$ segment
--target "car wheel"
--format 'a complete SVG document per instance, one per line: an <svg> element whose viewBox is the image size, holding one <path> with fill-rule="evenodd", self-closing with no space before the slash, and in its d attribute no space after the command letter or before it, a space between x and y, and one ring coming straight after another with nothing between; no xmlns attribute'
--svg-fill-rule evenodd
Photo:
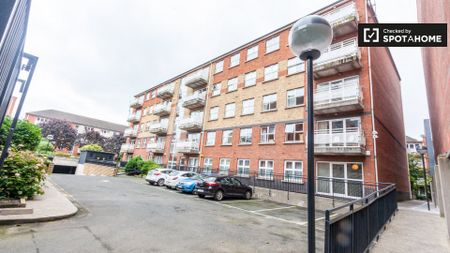
<svg viewBox="0 0 450 253"><path fill-rule="evenodd" d="M157 185L159 186L163 186L164 184L164 179L160 179L157 181Z"/></svg>
<svg viewBox="0 0 450 253"><path fill-rule="evenodd" d="M219 190L215 193L214 198L215 200L220 201L223 199L224 195L222 190Z"/></svg>
<svg viewBox="0 0 450 253"><path fill-rule="evenodd" d="M246 191L245 195L245 199L250 200L252 198L252 194L251 191Z"/></svg>
<svg viewBox="0 0 450 253"><path fill-rule="evenodd" d="M201 198L205 198L205 195L199 194L198 197Z"/></svg>

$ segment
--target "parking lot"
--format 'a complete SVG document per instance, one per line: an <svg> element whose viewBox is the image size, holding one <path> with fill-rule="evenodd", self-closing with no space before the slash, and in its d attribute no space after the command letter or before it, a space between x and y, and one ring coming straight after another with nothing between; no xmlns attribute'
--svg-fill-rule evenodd
<svg viewBox="0 0 450 253"><path fill-rule="evenodd" d="M60 186L77 201L81 209L78 215L69 219L47 223L0 227L0 252L178 252L306 252L307 239L306 228L306 210L299 207L260 200L229 199L219 202L209 199L201 199L194 195L186 194L160 187L148 185L143 179L123 176L114 178L66 175L53 175L52 180ZM323 250L323 213L318 212L317 217L317 244L318 252ZM65 247L61 248L61 241L64 241Z"/></svg>

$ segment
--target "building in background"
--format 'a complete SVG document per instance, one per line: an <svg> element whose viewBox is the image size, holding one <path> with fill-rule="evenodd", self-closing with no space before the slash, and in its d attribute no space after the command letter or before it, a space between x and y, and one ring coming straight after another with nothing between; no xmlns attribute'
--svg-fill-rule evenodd
<svg viewBox="0 0 450 253"><path fill-rule="evenodd" d="M317 177L324 179L335 179L357 184L363 182L396 182L399 198L405 199L410 197L401 92L400 77L388 48L357 48L357 26L359 22L378 22L371 5L362 0L343 0L321 9L314 13L324 16L333 25L334 39L332 44L315 63L315 108L314 112L306 112L305 64L293 55L288 47L288 34L293 22L280 28L136 95L130 105L129 127L125 132L128 141L122 146L125 160L137 155L170 166L182 166L194 170L213 171L247 176L257 174L259 178L271 179L273 175L305 177L306 173L306 119L308 113L315 113L315 156ZM317 185L317 193L352 197L351 186L334 187L331 182Z"/></svg>
<svg viewBox="0 0 450 253"><path fill-rule="evenodd" d="M406 136L406 142L407 152L410 153L418 153L417 150L418 148L422 147L423 143L423 141L420 141L416 139L409 136Z"/></svg>

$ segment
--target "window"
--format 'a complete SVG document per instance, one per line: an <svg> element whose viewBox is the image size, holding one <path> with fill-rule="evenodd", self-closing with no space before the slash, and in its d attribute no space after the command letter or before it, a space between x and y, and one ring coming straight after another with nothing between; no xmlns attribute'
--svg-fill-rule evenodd
<svg viewBox="0 0 450 253"><path fill-rule="evenodd" d="M222 145L231 145L232 143L232 130L223 130L222 135Z"/></svg>
<svg viewBox="0 0 450 253"><path fill-rule="evenodd" d="M223 60L221 61L216 63L215 66L215 73L218 73L223 71L223 66L224 62Z"/></svg>
<svg viewBox="0 0 450 253"><path fill-rule="evenodd" d="M288 72L287 74L289 75L297 73L304 72L305 70L304 62L299 59L301 58L297 57L295 57L288 60Z"/></svg>
<svg viewBox="0 0 450 253"><path fill-rule="evenodd" d="M363 178L363 169L361 163L343 162L318 162L317 165L317 192L322 194L342 196L349 197L358 198L363 196L364 189L362 184Z"/></svg>
<svg viewBox="0 0 450 253"><path fill-rule="evenodd" d="M285 180L289 182L298 182L298 183L302 182L303 170L303 165L302 161L285 161L284 170L284 180Z"/></svg>
<svg viewBox="0 0 450 253"><path fill-rule="evenodd" d="M263 112L276 110L277 104L277 95L275 94L269 94L271 95L267 95L263 96L263 106L262 110Z"/></svg>
<svg viewBox="0 0 450 253"><path fill-rule="evenodd" d="M273 80L278 78L278 64L275 64L265 67L264 72L264 81L268 81Z"/></svg>
<svg viewBox="0 0 450 253"><path fill-rule="evenodd" d="M227 87L227 91L229 92L237 90L237 86L238 80L236 76L235 78L229 79L228 82Z"/></svg>
<svg viewBox="0 0 450 253"><path fill-rule="evenodd" d="M215 96L220 95L221 85L221 83L216 83L218 84L214 84L212 88L212 96Z"/></svg>
<svg viewBox="0 0 450 253"><path fill-rule="evenodd" d="M163 157L161 156L154 156L153 159L154 162L161 165L162 163L163 165Z"/></svg>
<svg viewBox="0 0 450 253"><path fill-rule="evenodd" d="M205 158L204 161L204 168L203 173L211 173L212 171L212 158Z"/></svg>
<svg viewBox="0 0 450 253"><path fill-rule="evenodd" d="M301 105L305 104L304 103L304 88L295 88L297 89L288 90L287 93L287 107L293 107Z"/></svg>
<svg viewBox="0 0 450 253"><path fill-rule="evenodd" d="M258 47L259 49L258 45L252 47L247 50L247 59L245 60L249 61L254 59L258 57Z"/></svg>
<svg viewBox="0 0 450 253"><path fill-rule="evenodd" d="M246 73L245 76L244 86L247 87L252 86L256 84L256 71L251 71L253 72Z"/></svg>
<svg viewBox="0 0 450 253"><path fill-rule="evenodd" d="M207 137L206 144L207 146L211 146L215 145L215 142L216 132L214 131L210 132L207 132Z"/></svg>
<svg viewBox="0 0 450 253"><path fill-rule="evenodd" d="M276 37L275 37L266 41L266 53L269 53L279 49L279 36L278 36Z"/></svg>
<svg viewBox="0 0 450 253"><path fill-rule="evenodd" d="M212 107L210 110L209 120L216 120L218 119L219 107L215 106L217 107Z"/></svg>
<svg viewBox="0 0 450 253"><path fill-rule="evenodd" d="M361 145L363 139L361 136L360 117L353 117L355 118L333 119L334 120L318 121L316 122L315 135L316 139L315 146L340 147L352 147Z"/></svg>
<svg viewBox="0 0 450 253"><path fill-rule="evenodd" d="M270 125L268 126L262 126L261 129L261 134L260 143L274 143L275 141L275 127L274 125Z"/></svg>
<svg viewBox="0 0 450 253"><path fill-rule="evenodd" d="M274 164L273 160L260 160L259 163L258 178L266 179L268 180L272 180L273 174L273 170Z"/></svg>
<svg viewBox="0 0 450 253"><path fill-rule="evenodd" d="M150 97L155 98L156 96L157 90L155 90L152 92L152 96Z"/></svg>
<svg viewBox="0 0 450 253"><path fill-rule="evenodd" d="M240 53L236 53L238 54L233 55L230 60L230 68L235 66L239 65L240 59Z"/></svg>
<svg viewBox="0 0 450 253"><path fill-rule="evenodd" d="M230 159L228 158L222 158L220 159L219 170L219 174L226 174L226 176L229 172L230 164Z"/></svg>
<svg viewBox="0 0 450 253"><path fill-rule="evenodd" d="M224 117L227 118L234 117L235 115L235 103L230 103L225 105L225 112Z"/></svg>
<svg viewBox="0 0 450 253"><path fill-rule="evenodd" d="M247 99L242 101L242 115L254 114L254 98L250 98L252 99Z"/></svg>
<svg viewBox="0 0 450 253"><path fill-rule="evenodd" d="M285 129L285 142L303 142L303 123L293 123L289 124L286 124Z"/></svg>
<svg viewBox="0 0 450 253"><path fill-rule="evenodd" d="M237 172L238 176L247 177L249 176L250 168L250 160L248 159L238 159Z"/></svg>
<svg viewBox="0 0 450 253"><path fill-rule="evenodd" d="M252 142L252 128L242 128L241 130L240 128L240 133L239 144L251 144Z"/></svg>

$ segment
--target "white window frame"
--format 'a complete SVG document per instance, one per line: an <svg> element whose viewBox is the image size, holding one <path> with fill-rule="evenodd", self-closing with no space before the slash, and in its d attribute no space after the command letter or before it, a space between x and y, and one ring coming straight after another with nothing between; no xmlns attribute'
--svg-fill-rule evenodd
<svg viewBox="0 0 450 253"><path fill-rule="evenodd" d="M230 118L235 117L236 105L235 103L227 103L229 104L225 104L224 117L225 118Z"/></svg>
<svg viewBox="0 0 450 253"><path fill-rule="evenodd" d="M221 145L232 145L233 139L233 130L231 129L226 129L228 130L223 130L222 133L222 140ZM228 133L230 133L229 137L228 134ZM225 134L226 132L227 134L227 135Z"/></svg>
<svg viewBox="0 0 450 253"><path fill-rule="evenodd" d="M272 94L264 95L262 99L262 112L264 112L275 111L277 108L277 94L275 93ZM274 101L273 99L269 101L265 101L266 97L268 99L274 97L275 97ZM275 106L272 106L273 102L275 102ZM264 108L268 107L267 108L267 109ZM265 106L266 105L268 106Z"/></svg>
<svg viewBox="0 0 450 253"><path fill-rule="evenodd" d="M256 85L257 75L256 69L255 71L252 71L245 74L244 81L244 87L248 87Z"/></svg>
<svg viewBox="0 0 450 253"><path fill-rule="evenodd" d="M206 157L205 159L204 157L204 162L203 173L211 173L212 171L212 165L213 159L208 157Z"/></svg>
<svg viewBox="0 0 450 253"><path fill-rule="evenodd" d="M349 195L348 186L348 182L351 181L354 183L361 183L361 196L364 196L365 194L365 190L363 185L364 181L364 167L362 162L346 162L324 161L318 161L316 164L316 174L318 179L318 183L327 183L327 179L329 180L328 185L329 192L323 192L319 191L320 189L318 184L316 188L316 193L327 195L331 195L357 199L361 197L360 196L353 196ZM361 171L361 179L348 179L348 166L351 166L352 164L356 164L360 165ZM333 177L333 164L340 165L344 165L344 178ZM343 194L334 192L334 184L337 180L342 181L345 187L344 189L345 193ZM318 171L319 173L319 164L329 164L328 176L319 176Z"/></svg>
<svg viewBox="0 0 450 253"><path fill-rule="evenodd" d="M219 115L219 107L217 106L213 107L210 108L209 116L209 120L217 120Z"/></svg>
<svg viewBox="0 0 450 253"><path fill-rule="evenodd" d="M289 108L295 107L299 106L304 105L305 100L304 87L299 87L301 88L296 88L288 90L287 89L286 96L286 107ZM303 103L301 103L297 104L297 98L300 98L303 97ZM293 100L295 102L292 104L289 103ZM292 94L293 92L293 96ZM299 95L300 93L300 97Z"/></svg>
<svg viewBox="0 0 450 253"><path fill-rule="evenodd" d="M296 183L303 183L303 161L299 160L285 160L284 165L284 180L289 182ZM291 168L286 168L288 167L287 164L291 162L292 166ZM301 165L300 167L302 168L298 169L296 168L296 164L300 164ZM300 171L299 176L295 176L297 171ZM289 173L286 172L291 172Z"/></svg>
<svg viewBox="0 0 450 253"><path fill-rule="evenodd" d="M230 64L229 68L231 68L239 65L240 63L240 52L230 57Z"/></svg>
<svg viewBox="0 0 450 253"><path fill-rule="evenodd" d="M294 57L290 59L288 59L287 71L287 75L291 75L303 72L305 71L305 65L303 61L298 57Z"/></svg>
<svg viewBox="0 0 450 253"><path fill-rule="evenodd" d="M240 145L248 145L252 144L252 134L253 132L251 127L247 127L249 128L242 128L240 129L239 142ZM243 136L243 134L244 133L247 135ZM249 142L248 139L248 133L249 135ZM248 141L243 141L243 139L246 140Z"/></svg>
<svg viewBox="0 0 450 253"><path fill-rule="evenodd" d="M223 70L224 61L223 60L218 62L215 64L215 71L214 73L216 74L222 72Z"/></svg>
<svg viewBox="0 0 450 253"><path fill-rule="evenodd" d="M263 144L268 144L275 143L276 137L276 129L275 125L266 125L260 127L260 143ZM269 136L272 135L273 135L273 140L270 140ZM262 132L265 128L266 132Z"/></svg>
<svg viewBox="0 0 450 253"><path fill-rule="evenodd" d="M265 67L264 70L264 81L269 81L274 80L278 78L279 64L277 63Z"/></svg>
<svg viewBox="0 0 450 253"><path fill-rule="evenodd" d="M252 47L247 49L247 56L246 61L250 61L257 58L258 57L259 45L256 45Z"/></svg>
<svg viewBox="0 0 450 253"><path fill-rule="evenodd" d="M274 160L259 160L258 165L258 178L260 179L269 180L273 180L274 164ZM271 167L267 165L270 163L273 165ZM264 173L261 172L264 171Z"/></svg>
<svg viewBox="0 0 450 253"><path fill-rule="evenodd" d="M249 115L254 113L254 103L255 99L254 98L250 98L242 101L242 110L241 115ZM251 107L250 105L251 103Z"/></svg>
<svg viewBox="0 0 450 253"><path fill-rule="evenodd" d="M266 54L267 54L274 51L278 50L280 47L280 37L278 36L272 38L267 40L265 44L266 46L266 51L265 49Z"/></svg>
<svg viewBox="0 0 450 253"><path fill-rule="evenodd" d="M294 123L286 123L285 126L285 143L300 143L304 142L304 136L303 138L304 130L304 123L302 122L296 122ZM296 125L297 125L300 124L302 125L302 129L301 131L297 131L296 129ZM288 134L291 133L292 133L294 137L294 140L288 140ZM300 133L300 140L295 140L295 135L297 134ZM293 125L293 127L292 131L290 131L288 130L288 126L290 126Z"/></svg>
<svg viewBox="0 0 450 253"><path fill-rule="evenodd" d="M239 78L235 77L230 79L227 81L227 92L231 92L237 90L238 83L238 79Z"/></svg>
<svg viewBox="0 0 450 253"><path fill-rule="evenodd" d="M206 144L204 145L209 146L214 146L215 144L216 135L216 131L208 131L207 133Z"/></svg>
<svg viewBox="0 0 450 253"><path fill-rule="evenodd" d="M219 163L219 174L223 174L228 175L230 167L231 161L231 159L229 158L220 158Z"/></svg>
<svg viewBox="0 0 450 253"><path fill-rule="evenodd" d="M238 159L237 162L237 175L241 177L249 177L250 175L250 159Z"/></svg>
<svg viewBox="0 0 450 253"><path fill-rule="evenodd" d="M220 83L213 84L212 89L212 96L216 96L220 95L221 91L221 83L219 82Z"/></svg>

